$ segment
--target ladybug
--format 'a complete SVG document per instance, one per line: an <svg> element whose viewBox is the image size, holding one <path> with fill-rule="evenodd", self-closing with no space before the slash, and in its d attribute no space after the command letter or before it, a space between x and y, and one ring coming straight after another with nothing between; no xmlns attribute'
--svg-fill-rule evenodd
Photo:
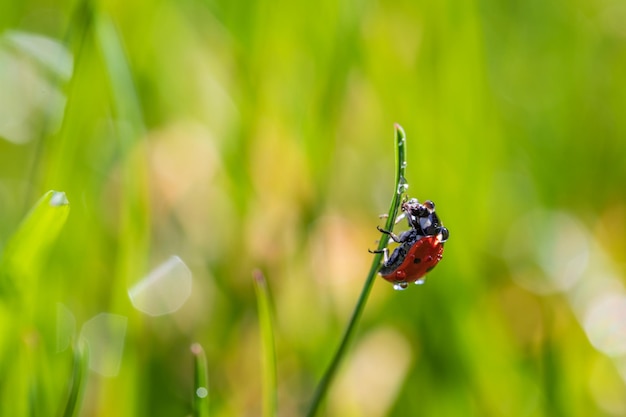
<svg viewBox="0 0 626 417"><path fill-rule="evenodd" d="M442 224L435 212L435 204L429 200L422 204L416 199L411 199L403 202L401 208L403 212L396 221L397 223L406 217L410 229L397 236L392 231L388 231L378 227L379 232L389 235L391 240L399 244L390 256L388 256L388 248L370 253L384 253L384 260L379 272L384 279L394 284L394 288L398 290L406 289L411 282L418 284L423 284L425 274L432 270L442 258L444 243L449 238L449 231Z"/></svg>

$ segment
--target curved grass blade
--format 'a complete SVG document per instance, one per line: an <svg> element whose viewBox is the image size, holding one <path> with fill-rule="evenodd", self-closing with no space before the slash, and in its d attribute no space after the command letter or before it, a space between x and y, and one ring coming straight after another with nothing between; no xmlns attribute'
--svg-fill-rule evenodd
<svg viewBox="0 0 626 417"><path fill-rule="evenodd" d="M208 369L205 351L199 343L195 343L191 345L191 349L194 359L194 382L193 405L193 417L209 417L209 411L208 378Z"/></svg>
<svg viewBox="0 0 626 417"><path fill-rule="evenodd" d="M44 258L52 244L57 238L69 214L69 203L64 192L51 191L44 194L33 207L30 212L20 225L8 244L2 262L3 277L5 281L0 286L8 285L21 291L29 290L34 288L34 283L42 265Z"/></svg>
<svg viewBox="0 0 626 417"><path fill-rule="evenodd" d="M276 416L277 410L277 386L276 363L273 323L269 290L264 276L260 270L255 270L253 273L254 282L258 305L259 323L260 327L262 348L263 404L263 417L269 417Z"/></svg>
<svg viewBox="0 0 626 417"><path fill-rule="evenodd" d="M325 372L316 390L306 416L311 417L315 416L337 372L338 367L344 356L355 331L358 322L364 309L382 259L382 252L374 256L371 267L356 305L341 341L331 362ZM406 164L406 136L404 130L399 124L395 124L395 181L394 190L388 214L385 230L392 230L401 201L402 195L408 187L405 177ZM378 251L385 249L388 244L388 239L384 236L379 240Z"/></svg>

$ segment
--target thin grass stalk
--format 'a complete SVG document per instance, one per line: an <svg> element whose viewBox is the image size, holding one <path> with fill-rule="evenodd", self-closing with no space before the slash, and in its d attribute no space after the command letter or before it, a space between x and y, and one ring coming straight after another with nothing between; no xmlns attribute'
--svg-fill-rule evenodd
<svg viewBox="0 0 626 417"><path fill-rule="evenodd" d="M275 351L273 322L271 310L271 303L269 291L265 278L261 271L255 270L253 275L258 305L259 322L261 335L262 349L262 367L263 413L263 417L274 417L277 413L277 386L276 355Z"/></svg>
<svg viewBox="0 0 626 417"><path fill-rule="evenodd" d="M87 343L75 343L73 350L74 354L71 377L69 381L68 398L61 417L75 417L79 415L80 408L83 399L89 366L89 353Z"/></svg>
<svg viewBox="0 0 626 417"><path fill-rule="evenodd" d="M193 417L209 417L209 402L208 379L208 369L205 351L199 343L193 343L191 349L194 359L194 380L193 405Z"/></svg>
<svg viewBox="0 0 626 417"><path fill-rule="evenodd" d="M339 366L344 357L366 304L370 292L376 277L383 254L378 252L374 257L362 290L349 322L338 347L315 392L307 413L308 417L315 416L337 372ZM396 218L403 194L408 187L405 177L406 161L406 136L404 130L399 124L395 124L395 183L386 223L385 230L392 230ZM377 250L381 252L388 246L388 238L382 235Z"/></svg>

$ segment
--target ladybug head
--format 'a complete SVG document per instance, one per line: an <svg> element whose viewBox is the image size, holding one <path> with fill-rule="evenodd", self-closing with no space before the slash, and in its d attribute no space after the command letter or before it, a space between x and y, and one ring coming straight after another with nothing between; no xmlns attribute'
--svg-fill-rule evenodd
<svg viewBox="0 0 626 417"><path fill-rule="evenodd" d="M429 214L428 210L425 205L422 205L416 198L410 198L412 199L406 200L402 203L401 208L408 220L411 227L414 227L414 222L418 219L422 217L427 217ZM434 204L433 209L434 211Z"/></svg>
<svg viewBox="0 0 626 417"><path fill-rule="evenodd" d="M418 231L420 235L427 236L438 236L440 242L445 242L449 236L449 232L442 224L439 218L435 212L435 204L430 200L426 200L422 205L416 198L412 198L403 202L401 208L407 218L410 227Z"/></svg>

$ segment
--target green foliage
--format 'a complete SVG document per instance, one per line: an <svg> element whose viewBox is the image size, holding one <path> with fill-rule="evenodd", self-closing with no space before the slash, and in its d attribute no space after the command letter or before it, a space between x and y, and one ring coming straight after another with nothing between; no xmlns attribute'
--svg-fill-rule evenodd
<svg viewBox="0 0 626 417"><path fill-rule="evenodd" d="M320 2L195 0L172 2L4 1L0 24L0 416L57 415L111 416L258 415L275 400L279 415L303 415L350 319L372 262L380 213L386 209L393 181L392 125L400 122L407 132L406 169L408 196L436 201L438 214L451 233L442 260L421 286L398 292L381 279L373 280L368 300L320 414L347 416L577 416L622 415L626 412L622 334L624 267L626 263L626 132L625 37L621 2L602 0L570 2L415 2L329 1ZM193 291L184 306L172 314L151 317L133 308L127 291L172 255L178 255L193 274ZM268 359L268 336L249 276L256 268L266 273L271 286L275 366ZM76 364L82 326L101 316L90 334L117 335L124 352L116 357L91 339L90 359ZM198 387L198 369L211 370L208 400L194 403L189 394ZM63 190L71 205L49 203L60 195L47 190ZM100 375L93 363L108 365L114 376ZM204 348L201 356L188 353L192 340ZM276 386L271 398L261 387Z"/></svg>

